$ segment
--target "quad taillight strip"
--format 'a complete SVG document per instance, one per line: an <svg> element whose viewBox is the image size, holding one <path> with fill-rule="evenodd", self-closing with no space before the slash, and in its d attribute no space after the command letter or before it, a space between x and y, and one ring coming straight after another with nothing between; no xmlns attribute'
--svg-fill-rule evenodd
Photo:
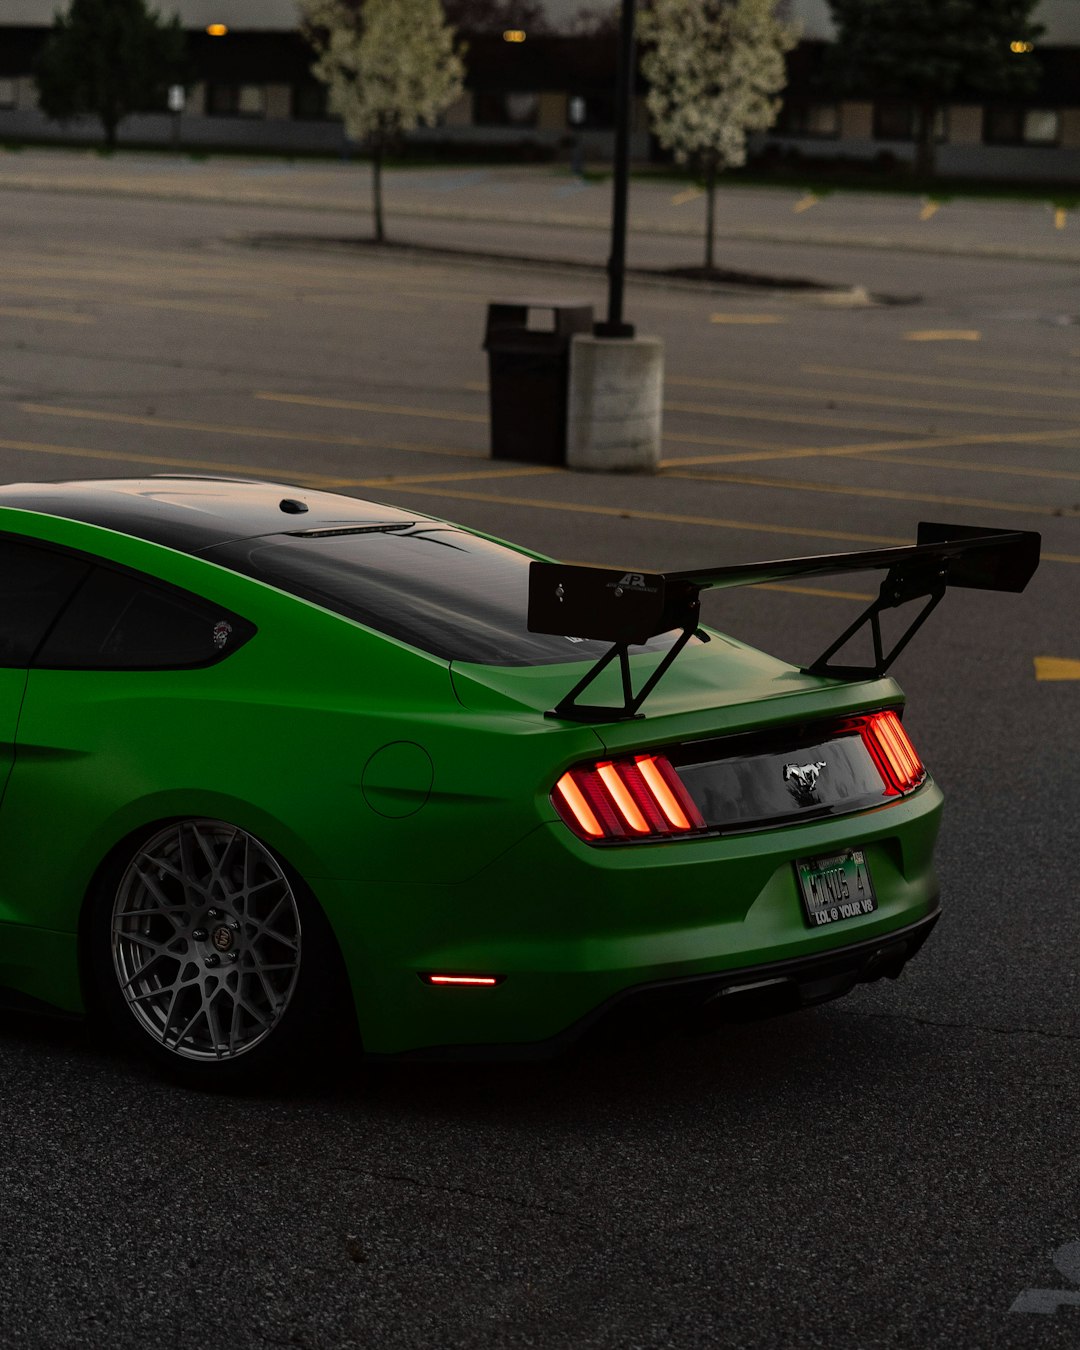
<svg viewBox="0 0 1080 1350"><path fill-rule="evenodd" d="M710 829L669 759L664 754L639 754L631 757L607 759L571 768L557 781L551 799L560 817L577 836L588 842L627 841L685 835ZM882 779L885 797L901 796L917 788L926 778L926 770L894 711L889 710L847 718L828 731L825 740L859 734Z"/></svg>
<svg viewBox="0 0 1080 1350"><path fill-rule="evenodd" d="M553 803L562 818L580 838L588 840L639 838L677 835L704 828L706 823L668 759L662 755L642 754L627 759L604 760L590 766L577 766L563 775L554 788Z"/></svg>
<svg viewBox="0 0 1080 1350"><path fill-rule="evenodd" d="M895 712L888 710L851 719L842 725L841 731L858 730L884 782L886 796L902 795L919 786L927 776L926 770Z"/></svg>

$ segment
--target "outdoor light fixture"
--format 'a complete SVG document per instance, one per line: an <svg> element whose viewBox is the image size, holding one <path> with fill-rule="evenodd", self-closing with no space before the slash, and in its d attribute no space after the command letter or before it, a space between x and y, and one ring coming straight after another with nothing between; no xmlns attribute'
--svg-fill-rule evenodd
<svg viewBox="0 0 1080 1350"><path fill-rule="evenodd" d="M206 32L209 36L216 37L222 37L227 35L229 31L227 25L220 23L212 23L206 27Z"/></svg>
<svg viewBox="0 0 1080 1350"><path fill-rule="evenodd" d="M519 44L525 42L527 35L524 30L518 30L513 29L504 31L502 39L506 42Z"/></svg>
<svg viewBox="0 0 1080 1350"><path fill-rule="evenodd" d="M1012 53L1017 54L1028 53L1034 50L1034 44L1028 41L1014 41L1010 43L1010 49Z"/></svg>

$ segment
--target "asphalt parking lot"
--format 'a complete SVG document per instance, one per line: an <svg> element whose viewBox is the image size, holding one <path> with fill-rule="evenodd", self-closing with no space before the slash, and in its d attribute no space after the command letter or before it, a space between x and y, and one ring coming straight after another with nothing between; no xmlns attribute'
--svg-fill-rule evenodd
<svg viewBox="0 0 1080 1350"><path fill-rule="evenodd" d="M299 1097L208 1099L160 1084L70 1024L0 1019L0 1345L653 1348L1075 1345L1080 1329L1076 1042L1080 1038L1077 881L1080 714L1080 244L1045 205L944 206L924 219L918 203L737 195L724 204L730 266L830 283L832 290L701 289L640 277L628 289L628 317L666 343L664 466L655 478L583 475L489 458L484 307L497 298L604 303L599 271L453 256L452 249L601 262L603 189L545 175L494 175L443 188L437 175L388 184L394 251L338 243L368 227L351 169L31 154L0 157L0 475L5 480L182 472L273 476L441 514L573 561L684 568L912 541L919 519L1042 530L1045 562L1024 597L954 593L895 669L911 700L907 727L949 799L939 858L946 917L904 978L794 1017L681 1040L604 1046L541 1068L344 1067L339 1079ZM728 593L710 601L710 621L792 661L814 657L870 595L859 580ZM697 262L693 200L644 188L631 258L644 268Z"/></svg>

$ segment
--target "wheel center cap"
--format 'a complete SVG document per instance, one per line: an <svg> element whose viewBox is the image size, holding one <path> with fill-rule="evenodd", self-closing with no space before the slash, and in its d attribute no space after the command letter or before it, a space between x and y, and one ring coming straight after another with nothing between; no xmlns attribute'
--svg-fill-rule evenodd
<svg viewBox="0 0 1080 1350"><path fill-rule="evenodd" d="M231 930L224 925L220 925L211 932L211 940L212 944L216 950L223 953L229 951L233 945L234 936Z"/></svg>

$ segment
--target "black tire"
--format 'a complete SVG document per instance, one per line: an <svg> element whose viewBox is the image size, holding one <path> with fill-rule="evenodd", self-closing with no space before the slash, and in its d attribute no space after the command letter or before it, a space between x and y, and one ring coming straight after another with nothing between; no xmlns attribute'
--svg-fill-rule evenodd
<svg viewBox="0 0 1080 1350"><path fill-rule="evenodd" d="M89 900L85 949L97 1007L119 1039L176 1081L204 1089L233 1090L286 1084L328 1064L352 1040L353 1016L340 952L320 905L290 868L254 835L220 820L190 818L167 823L119 850L103 871Z"/></svg>

